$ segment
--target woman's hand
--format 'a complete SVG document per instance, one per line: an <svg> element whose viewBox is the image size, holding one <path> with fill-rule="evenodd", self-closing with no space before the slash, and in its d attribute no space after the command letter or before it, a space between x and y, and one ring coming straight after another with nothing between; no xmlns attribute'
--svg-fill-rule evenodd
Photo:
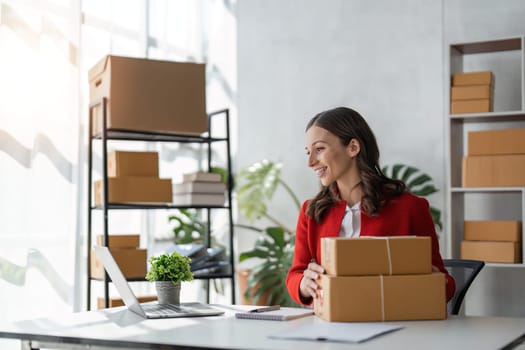
<svg viewBox="0 0 525 350"><path fill-rule="evenodd" d="M317 282L320 276L324 271L323 267L319 265L315 262L310 262L307 268L303 273L303 277L300 283L300 293L303 298L317 298L320 288Z"/></svg>

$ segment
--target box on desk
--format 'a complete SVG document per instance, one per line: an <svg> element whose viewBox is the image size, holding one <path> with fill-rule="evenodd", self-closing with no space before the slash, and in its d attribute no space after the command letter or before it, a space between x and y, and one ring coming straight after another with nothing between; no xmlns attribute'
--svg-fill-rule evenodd
<svg viewBox="0 0 525 350"><path fill-rule="evenodd" d="M462 172L462 182L464 187L502 187L525 186L525 153L518 155L470 156L463 157Z"/></svg>
<svg viewBox="0 0 525 350"><path fill-rule="evenodd" d="M109 300L109 306L107 307L115 307L124 306L124 303L122 298L114 297L110 297ZM143 303L147 302L156 301L157 300L157 296L153 295L151 296L137 296L137 299L139 303ZM102 309L105 308L105 299L101 297L97 298L97 305L98 309Z"/></svg>
<svg viewBox="0 0 525 350"><path fill-rule="evenodd" d="M108 235L108 241L106 246L110 248L127 248L129 249L138 248L140 244L140 235L136 234L127 235L121 234L116 235L110 234L112 235ZM104 244L104 235L97 235L96 240L96 244L103 246Z"/></svg>
<svg viewBox="0 0 525 350"><path fill-rule="evenodd" d="M120 151L114 151L109 153L108 158L108 164L107 168L109 177L139 176L159 178L159 167L158 152Z"/></svg>
<svg viewBox="0 0 525 350"><path fill-rule="evenodd" d="M383 276L336 276L322 275L319 282L323 292L323 299L315 299L314 304L314 310L316 315L327 321L341 322L386 321L446 319L446 307L445 278L443 273L433 273L431 274Z"/></svg>
<svg viewBox="0 0 525 350"><path fill-rule="evenodd" d="M517 128L513 129L490 130L484 131L472 131L468 133L468 156L483 155L493 155L516 154L525 154L525 128Z"/></svg>
<svg viewBox="0 0 525 350"><path fill-rule="evenodd" d="M108 190L108 201L111 203L168 203L172 202L172 183L170 179L161 179L150 177L114 177L112 178L107 178ZM95 205L101 205L103 201L102 180L95 181Z"/></svg>
<svg viewBox="0 0 525 350"><path fill-rule="evenodd" d="M107 128L116 129L198 135L208 130L205 102L205 64L178 62L114 56L108 55L101 60L89 70L90 98L90 103L93 104L105 97L107 101ZM94 133L100 132L102 128L102 109L100 104L93 109Z"/></svg>
<svg viewBox="0 0 525 350"><path fill-rule="evenodd" d="M423 274L432 272L431 241L430 237L402 236L398 237L366 237L352 238L326 237L321 239L321 264L327 274L340 276L375 275L383 274L387 275L398 274Z"/></svg>
<svg viewBox="0 0 525 350"><path fill-rule="evenodd" d="M461 243L461 259L467 259L480 260L488 262L499 263L519 263L522 261L521 254L521 242L486 241L471 241L463 240Z"/></svg>
<svg viewBox="0 0 525 350"><path fill-rule="evenodd" d="M111 252L120 269L126 278L145 278L147 267L147 249L110 249ZM104 278L104 273L105 271L102 263L96 254L94 250L91 250L91 277L100 279Z"/></svg>
<svg viewBox="0 0 525 350"><path fill-rule="evenodd" d="M464 221L464 232L463 236L464 240L473 241L498 241L521 242L522 238L522 228L521 221L495 221L482 220L478 221Z"/></svg>

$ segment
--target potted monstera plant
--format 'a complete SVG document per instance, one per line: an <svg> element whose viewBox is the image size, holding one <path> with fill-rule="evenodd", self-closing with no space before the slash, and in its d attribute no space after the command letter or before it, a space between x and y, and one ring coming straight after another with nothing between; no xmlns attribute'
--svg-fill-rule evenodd
<svg viewBox="0 0 525 350"><path fill-rule="evenodd" d="M259 236L253 248L240 254L239 258L241 262L251 259L258 261L247 273L246 288L244 292L244 298L255 304L278 304L284 306L298 306L288 295L285 283L286 276L291 265L293 256L295 234L293 230L278 219L270 210L270 204L274 195L278 189L284 190L290 198L298 213L300 208L300 202L290 187L281 178L281 163L275 163L267 160L263 160L241 170L236 177L237 199L240 213L251 223L249 225L239 224L235 226L258 232ZM253 222L264 222L271 222L267 227L256 226Z"/></svg>
<svg viewBox="0 0 525 350"><path fill-rule="evenodd" d="M180 294L181 282L193 280L193 274L190 269L190 263L191 259L175 252L168 254L168 253L150 257L149 261L150 267L145 278L151 282L155 282L159 304L180 304Z"/></svg>

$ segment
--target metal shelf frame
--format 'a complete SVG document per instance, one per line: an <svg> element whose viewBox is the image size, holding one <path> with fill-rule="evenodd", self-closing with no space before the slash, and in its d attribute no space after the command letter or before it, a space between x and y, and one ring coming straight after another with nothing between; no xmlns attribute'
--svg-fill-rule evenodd
<svg viewBox="0 0 525 350"><path fill-rule="evenodd" d="M109 307L109 284L111 280L106 272L103 280L91 277L92 220L92 210L99 210L103 211L103 233L104 237L103 244L107 246L109 235L109 210L159 210L193 208L206 210L208 227L206 235L206 243L209 247L211 240L211 210L227 210L229 222L229 255L230 273L214 273L207 275L195 276L195 279L205 280L216 279L231 279L231 302L235 304L234 246L233 242L234 228L232 208L232 194L233 182L230 139L230 126L229 109L219 110L208 114L208 136L184 135L180 134L116 129L107 129L107 99L103 98L89 105L89 117L88 174L87 178L88 186L87 241L87 310L91 310L91 281L100 281L104 283L104 290L105 308ZM192 143L203 144L207 146L207 160L208 172L212 168L212 144L219 142L226 142L227 192L227 204L223 206L188 206L165 204L152 204L108 203L108 181L107 158L108 142L112 140L125 141ZM93 203L93 154L94 140L100 140L102 149L102 160L103 204L96 207ZM226 126L226 137L217 138L212 136L212 118L220 115L224 115ZM101 106L102 118L102 130L94 134L93 111L96 106ZM127 279L132 282L144 282L144 278ZM210 294L208 284L207 293L207 301L209 302Z"/></svg>

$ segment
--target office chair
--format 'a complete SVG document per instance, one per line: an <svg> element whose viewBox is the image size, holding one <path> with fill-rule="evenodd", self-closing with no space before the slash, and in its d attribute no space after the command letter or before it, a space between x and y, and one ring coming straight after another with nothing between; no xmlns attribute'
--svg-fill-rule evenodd
<svg viewBox="0 0 525 350"><path fill-rule="evenodd" d="M485 265L484 261L460 259L443 259L444 265L447 270L448 270L450 275L455 279L456 285L456 290L454 295L447 305L447 310L449 314L456 315L459 313L464 298L470 286L476 277Z"/></svg>

